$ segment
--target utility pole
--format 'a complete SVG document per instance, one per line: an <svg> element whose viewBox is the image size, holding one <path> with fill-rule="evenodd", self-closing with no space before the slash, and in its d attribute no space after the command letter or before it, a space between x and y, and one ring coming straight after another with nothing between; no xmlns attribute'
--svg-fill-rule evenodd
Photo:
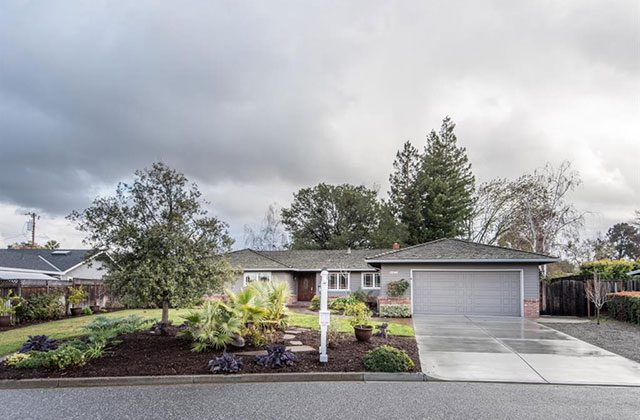
<svg viewBox="0 0 640 420"><path fill-rule="evenodd" d="M30 212L32 213L26 213L24 214L30 217L31 217L31 231L32 235L31 236L31 248L35 250L35 239L36 219L40 217L34 212Z"/></svg>

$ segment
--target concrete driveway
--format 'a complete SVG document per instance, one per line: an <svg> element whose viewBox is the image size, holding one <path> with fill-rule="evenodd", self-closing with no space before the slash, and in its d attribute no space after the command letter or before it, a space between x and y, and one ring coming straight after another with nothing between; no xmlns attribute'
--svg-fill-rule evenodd
<svg viewBox="0 0 640 420"><path fill-rule="evenodd" d="M519 318L468 316L432 316L414 315L413 321L423 372L430 376L444 380L517 382L567 384L631 385L640 386L640 364L532 321Z"/></svg>

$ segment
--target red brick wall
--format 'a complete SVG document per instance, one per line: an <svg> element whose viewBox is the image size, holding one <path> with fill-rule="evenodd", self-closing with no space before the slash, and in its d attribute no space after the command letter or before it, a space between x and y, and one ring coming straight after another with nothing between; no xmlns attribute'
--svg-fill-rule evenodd
<svg viewBox="0 0 640 420"><path fill-rule="evenodd" d="M540 315L540 306L539 299L524 299L524 314L525 318L538 318Z"/></svg>
<svg viewBox="0 0 640 420"><path fill-rule="evenodd" d="M410 298L406 297L378 297L377 299L378 305L383 304L410 304Z"/></svg>

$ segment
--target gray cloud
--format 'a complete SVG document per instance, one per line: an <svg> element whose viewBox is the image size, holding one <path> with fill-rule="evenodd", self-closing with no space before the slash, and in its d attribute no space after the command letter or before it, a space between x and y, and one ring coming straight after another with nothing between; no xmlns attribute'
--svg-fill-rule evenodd
<svg viewBox="0 0 640 420"><path fill-rule="evenodd" d="M636 2L576 1L572 3L540 2L402 2L374 1L332 2L181 2L109 2L3 3L0 9L0 202L7 206L40 208L54 219L88 203L90 198L154 160L164 160L197 180L221 217L229 221L237 235L243 224L259 220L270 201L286 201L297 188L321 181L378 184L384 193L395 150L408 138L421 145L425 135L448 113L458 123L458 139L467 147L479 180L498 176L513 177L551 161L572 160L586 180L576 199L580 206L601 214L590 228L597 231L640 205L626 194L640 194L637 163L640 146L639 12ZM607 200L601 199L601 188L608 188ZM9 235L7 229L0 224L0 237Z"/></svg>

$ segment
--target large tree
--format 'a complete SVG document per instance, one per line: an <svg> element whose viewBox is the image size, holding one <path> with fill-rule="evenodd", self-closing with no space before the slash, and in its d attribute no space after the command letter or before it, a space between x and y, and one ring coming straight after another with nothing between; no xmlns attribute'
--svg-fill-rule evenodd
<svg viewBox="0 0 640 420"><path fill-rule="evenodd" d="M384 216L385 206L378 201L376 191L365 187L346 184L340 185L330 185L321 183L313 187L303 188L294 194L294 199L290 207L282 209L282 219L292 238L291 249L338 249L350 247L354 249L375 247L386 241L389 245L398 239L394 237L395 233L390 233L388 238L380 238L381 231L393 232L393 228L382 223L389 223L389 218Z"/></svg>
<svg viewBox="0 0 640 420"><path fill-rule="evenodd" d="M475 179L464 147L458 146L456 136L454 132L455 125L450 118L446 117L443 121L439 132L433 131L428 135L425 151L417 179L421 210L424 226L420 233L419 243L441 238L460 236L464 234L473 210L473 195L475 188Z"/></svg>
<svg viewBox="0 0 640 420"><path fill-rule="evenodd" d="M219 255L229 249L232 243L226 223L208 215L197 186L189 182L185 176L161 163L155 163L149 168L136 171L133 184L119 183L114 196L96 198L90 207L82 211L74 211L68 218L76 222L79 230L86 233L85 243L94 248L108 250L110 258L105 260L108 267L105 277L105 283L113 294L132 304L143 306L156 305L162 307L162 324L167 326L169 306L189 305L207 293L221 290L224 284L234 279L234 271L226 260Z"/></svg>
<svg viewBox="0 0 640 420"><path fill-rule="evenodd" d="M467 233L467 239L476 242L492 245L498 243L500 239L512 229L513 219L513 209L516 204L516 196L513 190L513 184L509 181L505 179L494 179L481 185L474 194L474 209L472 215L468 220Z"/></svg>
<svg viewBox="0 0 640 420"><path fill-rule="evenodd" d="M613 252L612 259L629 259L634 260L640 258L640 231L632 225L628 223L617 223L608 230L606 237L608 242L611 246Z"/></svg>
<svg viewBox="0 0 640 420"><path fill-rule="evenodd" d="M580 185L581 181L579 174L572 170L570 162L563 162L558 168L549 164L531 174L524 175L513 182L512 189L516 199L512 209L513 221L508 233L501 238L502 244L516 248L544 254L556 251L561 243L575 237L578 230L582 227L585 213L578 211L572 203L568 201L568 195Z"/></svg>
<svg viewBox="0 0 640 420"><path fill-rule="evenodd" d="M424 222L420 204L420 193L418 187L417 179L422 157L417 149L412 145L410 141L404 143L402 150L397 152L393 165L394 170L389 179L390 184L389 197L389 207L396 219L403 227L406 232L406 244L411 245L418 244L423 236Z"/></svg>

